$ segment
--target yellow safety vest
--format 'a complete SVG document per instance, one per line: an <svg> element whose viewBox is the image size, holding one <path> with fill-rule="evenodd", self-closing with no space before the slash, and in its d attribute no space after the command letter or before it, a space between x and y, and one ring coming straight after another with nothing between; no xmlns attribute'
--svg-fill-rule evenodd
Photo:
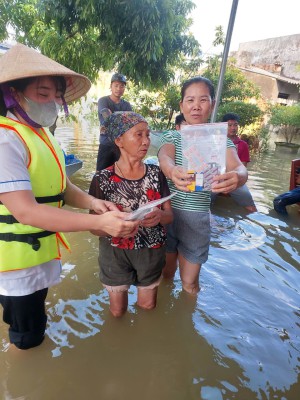
<svg viewBox="0 0 300 400"><path fill-rule="evenodd" d="M37 130L29 126L9 118L0 116L0 128L12 130L22 140L28 151L29 159L27 166L30 177L33 192L37 202L60 208L63 204L63 194L66 188L66 175L64 155L62 150L53 135L47 130L42 128ZM16 220L2 203L0 203L0 272L29 268L56 258L61 258L59 243L60 242L69 250L69 246L63 234L56 232L51 232L27 225L23 225Z"/></svg>

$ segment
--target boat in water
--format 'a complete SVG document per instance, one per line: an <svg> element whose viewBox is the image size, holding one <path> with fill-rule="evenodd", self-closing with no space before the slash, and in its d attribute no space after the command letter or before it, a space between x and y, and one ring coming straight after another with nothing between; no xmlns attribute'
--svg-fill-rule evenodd
<svg viewBox="0 0 300 400"><path fill-rule="evenodd" d="M79 159L73 154L68 154L70 155L65 155L66 172L68 177L69 177L82 168L83 162Z"/></svg>

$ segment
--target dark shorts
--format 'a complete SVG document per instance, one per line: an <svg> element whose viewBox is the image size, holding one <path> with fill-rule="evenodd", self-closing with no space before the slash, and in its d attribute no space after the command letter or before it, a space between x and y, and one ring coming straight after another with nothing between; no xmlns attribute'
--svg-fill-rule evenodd
<svg viewBox="0 0 300 400"><path fill-rule="evenodd" d="M40 345L43 341L46 328L47 318L45 311L45 300L47 295L48 289L46 288L29 295L23 296L6 296L0 295L0 303L3 307L3 321L9 325L9 336L10 342L20 349L28 349Z"/></svg>
<svg viewBox="0 0 300 400"><path fill-rule="evenodd" d="M179 252L188 262L195 264L202 264L207 261L210 241L210 212L196 212L180 210L173 208L174 219L172 223L167 226L167 253L174 253Z"/></svg>
<svg viewBox="0 0 300 400"><path fill-rule="evenodd" d="M165 245L159 248L151 249L147 248L135 250L121 249L110 245L110 244L107 238L101 237L99 241L99 253L100 279L103 284L109 286L134 285L142 287L149 286L160 279L165 262Z"/></svg>
<svg viewBox="0 0 300 400"><path fill-rule="evenodd" d="M116 148L116 145L108 139L106 135L101 134L100 137L100 144L99 146L97 159L96 170L99 171L108 167L114 164L119 158L119 154Z"/></svg>

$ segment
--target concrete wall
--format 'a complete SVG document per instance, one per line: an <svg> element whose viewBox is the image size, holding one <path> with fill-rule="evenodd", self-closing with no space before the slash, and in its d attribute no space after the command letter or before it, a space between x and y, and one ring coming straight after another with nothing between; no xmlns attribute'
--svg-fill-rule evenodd
<svg viewBox="0 0 300 400"><path fill-rule="evenodd" d="M279 103L288 105L297 102L299 102L300 98L299 89L297 85L291 84L284 82L279 81L274 78L259 74L254 72L246 71L242 70L243 73L248 79L259 87L262 95L265 99L270 100L274 103ZM284 99L278 98L278 93L284 93L289 95L288 100Z"/></svg>
<svg viewBox="0 0 300 400"><path fill-rule="evenodd" d="M237 65L243 67L248 67L255 66L266 70L272 72L280 74L282 76L294 79L300 79L300 34L292 35L256 41L241 43L238 50L234 55L237 60Z"/></svg>
<svg viewBox="0 0 300 400"><path fill-rule="evenodd" d="M273 99L271 100L277 99L278 93L276 80L265 76L250 72L251 71L242 71L243 73L247 78L248 79L254 83L260 88L262 95L265 99Z"/></svg>

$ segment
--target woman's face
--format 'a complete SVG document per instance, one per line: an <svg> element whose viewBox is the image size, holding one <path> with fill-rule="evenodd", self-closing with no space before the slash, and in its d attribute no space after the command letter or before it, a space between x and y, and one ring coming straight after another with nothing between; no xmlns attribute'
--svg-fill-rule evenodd
<svg viewBox="0 0 300 400"><path fill-rule="evenodd" d="M142 160L146 155L150 145L150 131L147 123L141 122L131 128L127 131L121 136L115 140L116 145L120 148L121 153L126 153L126 154L137 158Z"/></svg>
<svg viewBox="0 0 300 400"><path fill-rule="evenodd" d="M192 83L186 90L183 100L180 103L180 109L185 118L186 122L190 125L206 123L209 118L214 106L214 102L211 98L208 86L204 82Z"/></svg>
<svg viewBox="0 0 300 400"><path fill-rule="evenodd" d="M37 78L27 86L23 92L23 96L19 94L17 94L19 98L17 99L22 108L26 111L27 103L24 97L28 98L33 101L39 103L48 103L54 100L57 104L62 105L62 95L64 94L61 89L60 91L57 86L57 82L51 77L44 76L46 77L39 77Z"/></svg>

